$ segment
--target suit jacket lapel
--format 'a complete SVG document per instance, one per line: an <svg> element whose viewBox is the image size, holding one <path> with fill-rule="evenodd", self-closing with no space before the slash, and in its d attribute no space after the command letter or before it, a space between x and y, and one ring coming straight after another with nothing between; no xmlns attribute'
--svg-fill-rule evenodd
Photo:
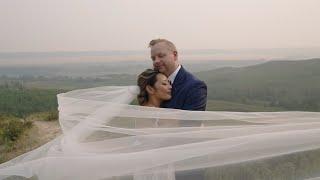
<svg viewBox="0 0 320 180"><path fill-rule="evenodd" d="M174 81L172 85L172 89L171 93L172 97L171 100L167 101L164 101L161 105L161 107L172 108L176 107L177 109L177 102L179 97L177 95L178 91L177 90L183 85L186 74L186 72L182 66L176 76Z"/></svg>
<svg viewBox="0 0 320 180"><path fill-rule="evenodd" d="M184 68L183 69L182 65L176 77L175 78L174 83L172 85L172 95L174 96L177 89L182 85L184 81L183 81L185 77L186 72Z"/></svg>

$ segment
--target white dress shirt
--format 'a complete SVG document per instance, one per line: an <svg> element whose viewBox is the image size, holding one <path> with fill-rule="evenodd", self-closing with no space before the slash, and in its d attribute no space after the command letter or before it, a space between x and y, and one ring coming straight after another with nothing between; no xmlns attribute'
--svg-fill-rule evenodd
<svg viewBox="0 0 320 180"><path fill-rule="evenodd" d="M171 83L172 85L178 73L181 68L181 65L179 65L177 69L168 77L168 79Z"/></svg>

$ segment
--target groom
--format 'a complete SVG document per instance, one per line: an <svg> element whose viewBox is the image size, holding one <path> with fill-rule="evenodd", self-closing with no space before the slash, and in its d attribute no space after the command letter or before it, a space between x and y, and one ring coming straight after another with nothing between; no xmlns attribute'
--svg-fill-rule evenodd
<svg viewBox="0 0 320 180"><path fill-rule="evenodd" d="M207 95L207 88L206 84L198 79L193 75L184 69L180 64L178 60L178 53L175 45L171 42L165 39L154 39L148 44L151 49L151 57L153 64L154 69L159 71L167 76L172 85L172 98L168 101L165 102L160 106L166 108L171 108L187 110L201 111L205 111L206 107Z"/></svg>
<svg viewBox="0 0 320 180"><path fill-rule="evenodd" d="M166 108L171 108L187 110L201 111L205 111L206 107L207 95L207 88L206 84L198 79L193 75L184 69L180 64L178 60L178 53L174 44L166 39L155 39L150 42L149 45L151 49L151 58L153 62L154 69L159 71L167 76L172 85L172 98L168 101L165 102L160 106ZM205 169L199 169L190 171L176 172L176 180L203 180L205 175ZM197 126L201 125L197 122L187 121L182 121L180 125L185 126Z"/></svg>

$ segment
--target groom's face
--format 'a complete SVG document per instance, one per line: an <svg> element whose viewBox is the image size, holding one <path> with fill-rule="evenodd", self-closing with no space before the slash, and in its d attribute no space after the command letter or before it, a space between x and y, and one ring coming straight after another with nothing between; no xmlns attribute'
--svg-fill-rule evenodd
<svg viewBox="0 0 320 180"><path fill-rule="evenodd" d="M174 72L177 66L177 52L170 49L170 47L164 42L159 42L151 47L151 58L153 62L153 65L154 69L159 71L167 76Z"/></svg>

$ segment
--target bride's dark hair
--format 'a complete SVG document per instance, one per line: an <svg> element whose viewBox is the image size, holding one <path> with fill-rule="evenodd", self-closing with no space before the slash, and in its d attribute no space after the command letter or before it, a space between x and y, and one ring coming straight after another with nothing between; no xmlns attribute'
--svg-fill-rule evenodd
<svg viewBox="0 0 320 180"><path fill-rule="evenodd" d="M152 69L147 69L141 73L138 77L137 81L137 85L139 86L140 91L138 95L137 96L138 101L139 105L141 105L145 104L148 100L149 99L147 90L146 89L147 85L153 87L157 80L156 78L157 76L160 72L156 71Z"/></svg>

